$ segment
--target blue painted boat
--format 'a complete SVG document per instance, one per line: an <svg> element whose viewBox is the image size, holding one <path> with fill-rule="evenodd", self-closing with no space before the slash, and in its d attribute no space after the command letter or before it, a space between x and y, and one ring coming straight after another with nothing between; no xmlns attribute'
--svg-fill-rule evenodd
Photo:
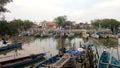
<svg viewBox="0 0 120 68"><path fill-rule="evenodd" d="M42 62L38 65L35 67L38 68L45 67L45 65L54 63L58 61L58 54Z"/></svg>
<svg viewBox="0 0 120 68"><path fill-rule="evenodd" d="M92 46L90 47L94 46L94 43L85 43L84 42L83 47Z"/></svg>
<svg viewBox="0 0 120 68"><path fill-rule="evenodd" d="M98 68L110 68L108 67L113 68L120 68L120 61L119 61L114 57L112 56L110 59L110 53L105 51L103 51L103 53L101 55L100 60L99 58ZM111 62L110 60L111 58Z"/></svg>
<svg viewBox="0 0 120 68"><path fill-rule="evenodd" d="M120 61L119 61L114 57L112 57L111 64L110 66L113 68L120 68Z"/></svg>
<svg viewBox="0 0 120 68"><path fill-rule="evenodd" d="M59 56L58 55L58 54L54 56L40 63L40 64L35 67L38 68L42 68L43 67L44 68L47 64L49 67L49 64L57 63L56 62L61 59L58 59L61 57ZM64 54L73 54L75 56L79 56L83 53L76 50L66 50L66 53ZM73 60L71 57L70 59L71 63Z"/></svg>
<svg viewBox="0 0 120 68"><path fill-rule="evenodd" d="M17 68L31 64L39 61L43 59L45 55L45 53L41 53L39 54L34 54L27 56L19 58L14 59L1 62L0 61L1 67L0 68Z"/></svg>
<svg viewBox="0 0 120 68"><path fill-rule="evenodd" d="M6 55L8 53L12 52L10 51L15 51L22 50L22 48L20 47L16 47L18 48L14 48L3 51L0 51L0 55L3 55L1 54Z"/></svg>
<svg viewBox="0 0 120 68"><path fill-rule="evenodd" d="M73 33L69 33L68 37L71 38L73 38L75 34Z"/></svg>
<svg viewBox="0 0 120 68"><path fill-rule="evenodd" d="M110 53L105 51L103 51L103 54L102 52L101 56L99 60L99 63L98 64L99 68L107 68L110 58Z"/></svg>
<svg viewBox="0 0 120 68"><path fill-rule="evenodd" d="M14 44L9 44L5 46L0 47L0 51L2 51L14 48L21 47L22 45L22 43L18 43Z"/></svg>

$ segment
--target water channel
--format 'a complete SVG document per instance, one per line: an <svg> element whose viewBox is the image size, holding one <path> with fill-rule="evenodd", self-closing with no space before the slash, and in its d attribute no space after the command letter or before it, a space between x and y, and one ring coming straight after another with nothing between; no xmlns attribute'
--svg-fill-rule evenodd
<svg viewBox="0 0 120 68"><path fill-rule="evenodd" d="M19 48L6 51L2 52L0 52L0 61L3 61L19 57L28 55L33 54L41 53L46 52L47 52L46 56L44 57L48 58L58 53L58 49L62 47L62 46L66 47L66 49L72 48L73 46L73 44L75 44L75 48L78 48L80 44L80 40L83 44L84 43L82 38L78 37L72 38L74 39L64 38L57 38L51 37L47 38L43 38L27 37L10 37L12 38L8 41L15 43L13 42L18 42L18 41L22 42L22 46L23 44L22 48ZM98 46L97 47L99 54L101 54L104 48L108 51L110 51L110 48L107 48L107 46L105 46L102 44L96 44L93 46L93 51L94 49L95 51L95 47L94 46ZM113 56L117 57L117 43L115 47L114 47L112 55L115 55ZM37 65L35 64L33 65L30 65L26 67L24 68L34 68L34 65ZM92 43L96 43L92 40L91 39ZM106 43L108 43L107 41Z"/></svg>

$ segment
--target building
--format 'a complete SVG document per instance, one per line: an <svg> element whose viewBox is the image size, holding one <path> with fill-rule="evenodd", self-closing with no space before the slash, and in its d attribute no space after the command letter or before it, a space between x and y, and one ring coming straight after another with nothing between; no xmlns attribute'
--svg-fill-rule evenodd
<svg viewBox="0 0 120 68"><path fill-rule="evenodd" d="M80 22L78 25L80 26L78 27L82 29L82 28L86 29L84 28L90 28L91 26L92 25L87 22L83 23L84 22Z"/></svg>
<svg viewBox="0 0 120 68"><path fill-rule="evenodd" d="M55 29L56 27L56 23L51 21L45 21L41 22L41 25L43 29Z"/></svg>

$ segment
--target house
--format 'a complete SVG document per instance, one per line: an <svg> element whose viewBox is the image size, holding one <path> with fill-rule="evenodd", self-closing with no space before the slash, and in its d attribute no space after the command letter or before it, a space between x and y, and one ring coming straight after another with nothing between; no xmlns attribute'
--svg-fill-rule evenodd
<svg viewBox="0 0 120 68"><path fill-rule="evenodd" d="M38 24L34 23L33 24L31 28L27 30L27 33L32 33L33 35L34 32L38 32L40 27Z"/></svg>
<svg viewBox="0 0 120 68"><path fill-rule="evenodd" d="M56 28L56 23L54 22L49 22L51 21L47 22L46 23L47 28Z"/></svg>
<svg viewBox="0 0 120 68"><path fill-rule="evenodd" d="M45 21L41 22L41 25L43 29L55 29L57 24L55 22L49 21Z"/></svg>
<svg viewBox="0 0 120 68"><path fill-rule="evenodd" d="M32 28L39 28L40 26L34 23L33 22Z"/></svg>
<svg viewBox="0 0 120 68"><path fill-rule="evenodd" d="M87 22L84 23L82 22L79 23L79 28L90 28L91 26L92 25Z"/></svg>

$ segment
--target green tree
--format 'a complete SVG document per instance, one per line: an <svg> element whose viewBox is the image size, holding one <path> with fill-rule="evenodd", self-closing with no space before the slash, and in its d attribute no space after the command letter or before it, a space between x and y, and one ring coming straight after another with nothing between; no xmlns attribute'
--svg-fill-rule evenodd
<svg viewBox="0 0 120 68"><path fill-rule="evenodd" d="M23 29L23 21L20 19L15 19L10 22L17 30L18 28L18 32L21 32Z"/></svg>
<svg viewBox="0 0 120 68"><path fill-rule="evenodd" d="M33 24L34 23L28 20L24 20L23 23L24 23L23 27L24 25L24 30L26 30L32 27Z"/></svg>
<svg viewBox="0 0 120 68"><path fill-rule="evenodd" d="M31 28L31 27L33 23L31 21L27 20L22 21L21 19L16 19L10 22L5 21L7 20L0 21L0 35L7 35L5 34L11 35L15 35L22 31L26 30L30 28Z"/></svg>
<svg viewBox="0 0 120 68"><path fill-rule="evenodd" d="M92 20L91 23L93 26L93 27L97 28L95 27L99 27L99 25L101 21L102 20L96 19L94 20Z"/></svg>
<svg viewBox="0 0 120 68"><path fill-rule="evenodd" d="M11 0L0 0L0 12L4 12L8 11L4 6L8 3L13 1Z"/></svg>
<svg viewBox="0 0 120 68"><path fill-rule="evenodd" d="M11 0L0 0L0 15L2 19L4 16L2 18L1 14L2 16L4 12L9 12L9 10L7 10L4 6L8 3L13 1Z"/></svg>
<svg viewBox="0 0 120 68"><path fill-rule="evenodd" d="M16 27L15 29L14 26L13 26L9 23L6 21L0 21L0 35L7 35L5 34L10 35L15 35L13 34L17 33Z"/></svg>
<svg viewBox="0 0 120 68"><path fill-rule="evenodd" d="M6 35L4 34L8 31L4 30L7 29L7 22L5 21L0 21L0 35Z"/></svg>
<svg viewBox="0 0 120 68"><path fill-rule="evenodd" d="M10 27L8 26L10 26L8 22L5 20L5 15L4 17L3 13L8 12L10 11L8 10L4 7L7 3L12 2L12 0L0 0L0 35L11 34Z"/></svg>
<svg viewBox="0 0 120 68"><path fill-rule="evenodd" d="M31 27L33 23L34 22L32 22L28 20L24 20L24 21L20 19L16 19L12 21L11 22L11 23L17 30L18 28L18 32L24 31L30 28L31 28Z"/></svg>
<svg viewBox="0 0 120 68"><path fill-rule="evenodd" d="M69 26L73 23L72 22L67 20L67 16L59 16L53 20L57 23L58 27L62 26L63 27Z"/></svg>
<svg viewBox="0 0 120 68"><path fill-rule="evenodd" d="M53 20L57 23L58 27L63 26L63 25L66 21L67 17L65 16L60 16L56 18Z"/></svg>
<svg viewBox="0 0 120 68"><path fill-rule="evenodd" d="M97 27L100 28L98 27L105 28L111 29L112 32L117 32L118 28L118 27L120 24L120 22L114 19L94 19L96 20L92 20L91 23L94 27Z"/></svg>

